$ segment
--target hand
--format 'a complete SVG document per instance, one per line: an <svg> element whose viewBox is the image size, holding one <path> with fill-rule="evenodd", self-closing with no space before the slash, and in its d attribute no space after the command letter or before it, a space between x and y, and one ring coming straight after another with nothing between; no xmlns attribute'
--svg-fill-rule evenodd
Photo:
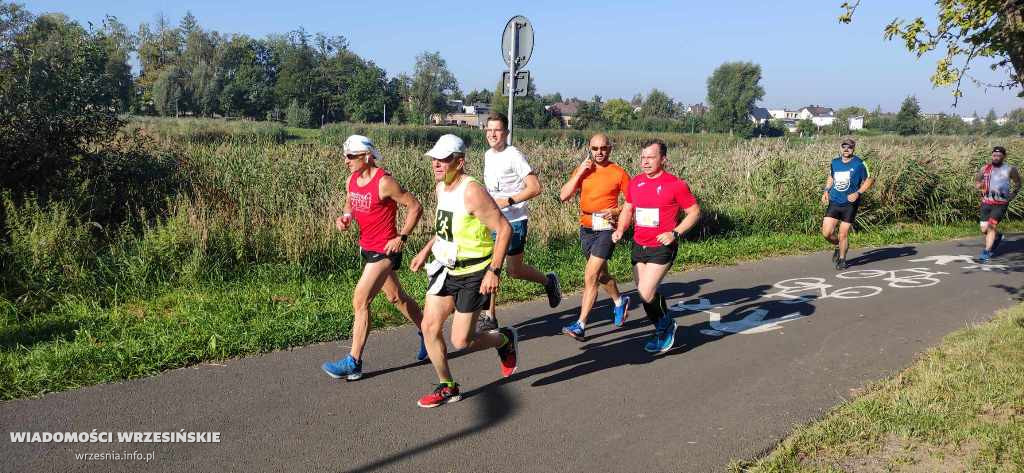
<svg viewBox="0 0 1024 473"><path fill-rule="evenodd" d="M860 197L860 193L858 192L853 192L855 193L848 194L847 197L848 202L852 203L857 201Z"/></svg>
<svg viewBox="0 0 1024 473"><path fill-rule="evenodd" d="M590 171L594 169L595 165L592 159L585 159L580 165L578 169L582 173Z"/></svg>
<svg viewBox="0 0 1024 473"><path fill-rule="evenodd" d="M623 231L621 230L616 230L612 233L611 238L613 243L618 243L621 239L623 235Z"/></svg>
<svg viewBox="0 0 1024 473"><path fill-rule="evenodd" d="M413 272L418 272L424 265L427 257L427 253L418 253L410 262L409 268Z"/></svg>
<svg viewBox="0 0 1024 473"><path fill-rule="evenodd" d="M340 231L345 231L350 225L352 219L351 214L346 214L336 218L336 228Z"/></svg>
<svg viewBox="0 0 1024 473"><path fill-rule="evenodd" d="M387 242L384 248L385 254L389 255L395 253L399 253L403 249L404 243L400 237L395 237Z"/></svg>
<svg viewBox="0 0 1024 473"><path fill-rule="evenodd" d="M672 244L675 240L674 234L670 231L671 232L660 233L662 234L657 235L656 239L663 245L668 245Z"/></svg>
<svg viewBox="0 0 1024 473"><path fill-rule="evenodd" d="M487 271L481 283L479 291L482 294L493 294L497 292L498 287L500 283L500 277L495 274L491 271Z"/></svg>
<svg viewBox="0 0 1024 473"><path fill-rule="evenodd" d="M822 205L828 205L829 201L828 193L826 192L822 194L821 201Z"/></svg>
<svg viewBox="0 0 1024 473"><path fill-rule="evenodd" d="M509 206L510 205L508 199L509 198L496 198L495 201L499 208L504 208Z"/></svg>

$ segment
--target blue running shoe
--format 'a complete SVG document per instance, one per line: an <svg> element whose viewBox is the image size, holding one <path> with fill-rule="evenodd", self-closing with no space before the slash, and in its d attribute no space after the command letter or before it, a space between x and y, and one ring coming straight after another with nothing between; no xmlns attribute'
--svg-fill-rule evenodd
<svg viewBox="0 0 1024 473"><path fill-rule="evenodd" d="M562 333L569 336L574 338L578 341L585 341L584 330L580 325L578 321L573 322L573 323L562 328Z"/></svg>
<svg viewBox="0 0 1024 473"><path fill-rule="evenodd" d="M990 255L994 253L1000 244L1003 239L1003 234L997 232L994 242L990 251Z"/></svg>
<svg viewBox="0 0 1024 473"><path fill-rule="evenodd" d="M662 319L656 328L655 332L645 345L645 351L652 353L663 353L669 350L673 347L675 334L677 325L674 319L666 315Z"/></svg>
<svg viewBox="0 0 1024 473"><path fill-rule="evenodd" d="M361 360L357 362L350 354L344 358L335 362L324 362L321 367L324 372L333 378L338 379L344 377L349 381L354 381L362 378Z"/></svg>
<svg viewBox="0 0 1024 473"><path fill-rule="evenodd" d="M620 299L622 303L620 306L615 306L613 310L613 315L614 317L613 322L615 326L620 327L623 325L624 321L628 319L628 307L630 300L629 296L622 295Z"/></svg>
<svg viewBox="0 0 1024 473"><path fill-rule="evenodd" d="M982 250L982 251L978 259L979 262L983 264L987 264L988 263L991 256L991 252L988 250Z"/></svg>
<svg viewBox="0 0 1024 473"><path fill-rule="evenodd" d="M428 354L425 345L422 332L418 332L420 343L419 351L416 357L417 361L422 361L428 359Z"/></svg>

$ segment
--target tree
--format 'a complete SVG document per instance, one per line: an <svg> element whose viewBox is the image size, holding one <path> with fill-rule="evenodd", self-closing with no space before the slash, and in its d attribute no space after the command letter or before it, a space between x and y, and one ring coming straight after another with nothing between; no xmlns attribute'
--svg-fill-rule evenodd
<svg viewBox="0 0 1024 473"><path fill-rule="evenodd" d="M180 108L183 96L183 89L182 84L183 78L177 66L172 65L163 69L152 88L152 99L154 107L157 113L163 116L178 116L180 112Z"/></svg>
<svg viewBox="0 0 1024 473"><path fill-rule="evenodd" d="M749 62L731 62L723 64L716 69L707 81L708 87L707 97L710 106L708 124L712 131L737 133L743 136L750 136L753 126L749 116L756 102L764 97L764 89L760 86L761 72L760 66Z"/></svg>
<svg viewBox="0 0 1024 473"><path fill-rule="evenodd" d="M581 101L577 107L577 113L572 122L572 127L577 129L600 128L605 126L602 118L600 102L593 102Z"/></svg>
<svg viewBox="0 0 1024 473"><path fill-rule="evenodd" d="M634 119L633 106L628 102L622 99L612 99L606 102L601 109L601 115L603 120L607 123L609 127L616 129L627 129L630 122Z"/></svg>
<svg viewBox="0 0 1024 473"><path fill-rule="evenodd" d="M652 89L642 104L640 115L646 117L669 118L673 117L673 101L667 94L657 89Z"/></svg>
<svg viewBox="0 0 1024 473"><path fill-rule="evenodd" d="M493 94L490 90L486 89L482 89L480 90L474 90L468 93L464 97L465 104L484 103L488 104L491 103L493 98Z"/></svg>
<svg viewBox="0 0 1024 473"><path fill-rule="evenodd" d="M905 136L917 134L922 131L922 126L920 114L920 106L915 96L908 96L903 102L899 111L896 116L896 132L901 135Z"/></svg>
<svg viewBox="0 0 1024 473"><path fill-rule="evenodd" d="M449 96L459 91L458 81L448 68L445 61L438 52L425 52L417 56L410 92L410 97L413 108L418 114L427 120L432 113L443 112L446 108L446 103Z"/></svg>
<svg viewBox="0 0 1024 473"><path fill-rule="evenodd" d="M818 127L809 119L802 119L797 122L797 132L802 136L811 136L817 133Z"/></svg>
<svg viewBox="0 0 1024 473"><path fill-rule="evenodd" d="M89 164L90 160L84 158L91 144L110 140L123 123L117 117L118 84L109 72L110 58L107 39L101 32L89 32L63 15L51 14L35 17L18 5L0 2L0 82L0 187L13 192L16 197L32 191L44 200L50 193L68 184L74 170Z"/></svg>
<svg viewBox="0 0 1024 473"><path fill-rule="evenodd" d="M962 94L961 83L964 77L969 77L968 72L972 61L978 58L992 58L995 62L992 68L1005 70L1009 80L998 84L985 84L975 81L986 86L1011 89L1021 89L1017 96L1024 97L1024 3L1017 0L938 0L938 17L934 28L928 28L923 18L919 17L909 22L896 18L887 25L882 36L889 40L899 37L903 40L908 51L919 57L933 50L945 50L945 55L938 60L931 81L936 86L953 86L954 104ZM861 0L843 2L841 6L845 11L839 18L840 22L849 23Z"/></svg>
<svg viewBox="0 0 1024 473"><path fill-rule="evenodd" d="M1019 135L1024 135L1024 108L1018 108L1011 111L1007 114L1007 122L1005 126L1014 134Z"/></svg>

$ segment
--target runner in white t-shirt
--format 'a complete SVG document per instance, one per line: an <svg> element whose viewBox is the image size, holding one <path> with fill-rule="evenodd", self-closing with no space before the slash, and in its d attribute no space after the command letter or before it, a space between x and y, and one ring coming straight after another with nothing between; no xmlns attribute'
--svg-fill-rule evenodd
<svg viewBox="0 0 1024 473"><path fill-rule="evenodd" d="M524 154L514 147L507 144L508 132L508 119L500 113L492 113L487 119L485 131L487 141L490 147L484 154L484 180L487 190L497 203L503 214L512 226L513 234L507 255L508 275L512 278L538 283L545 287L550 307L556 307L561 300L561 293L559 279L554 273L542 273L533 267L524 263L523 257L528 231L528 212L527 201L541 193L541 186L538 178L528 163ZM481 315L478 326L480 330L491 330L497 326L497 322L492 314Z"/></svg>

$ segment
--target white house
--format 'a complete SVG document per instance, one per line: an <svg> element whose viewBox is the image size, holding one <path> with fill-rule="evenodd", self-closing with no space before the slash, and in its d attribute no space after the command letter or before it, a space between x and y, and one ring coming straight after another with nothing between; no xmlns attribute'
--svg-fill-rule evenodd
<svg viewBox="0 0 1024 473"><path fill-rule="evenodd" d="M849 118L849 130L859 130L864 128L864 116L854 116Z"/></svg>
<svg viewBox="0 0 1024 473"><path fill-rule="evenodd" d="M798 120L810 119L816 126L821 127L830 125L835 121L834 110L831 108L812 105L800 109L797 116Z"/></svg>
<svg viewBox="0 0 1024 473"><path fill-rule="evenodd" d="M750 117L751 121L756 125L760 125L772 119L771 115L767 109L759 107L753 107L751 110Z"/></svg>
<svg viewBox="0 0 1024 473"><path fill-rule="evenodd" d="M798 119L799 111L790 110L784 109L769 109L768 112L773 119L784 120L794 120Z"/></svg>

